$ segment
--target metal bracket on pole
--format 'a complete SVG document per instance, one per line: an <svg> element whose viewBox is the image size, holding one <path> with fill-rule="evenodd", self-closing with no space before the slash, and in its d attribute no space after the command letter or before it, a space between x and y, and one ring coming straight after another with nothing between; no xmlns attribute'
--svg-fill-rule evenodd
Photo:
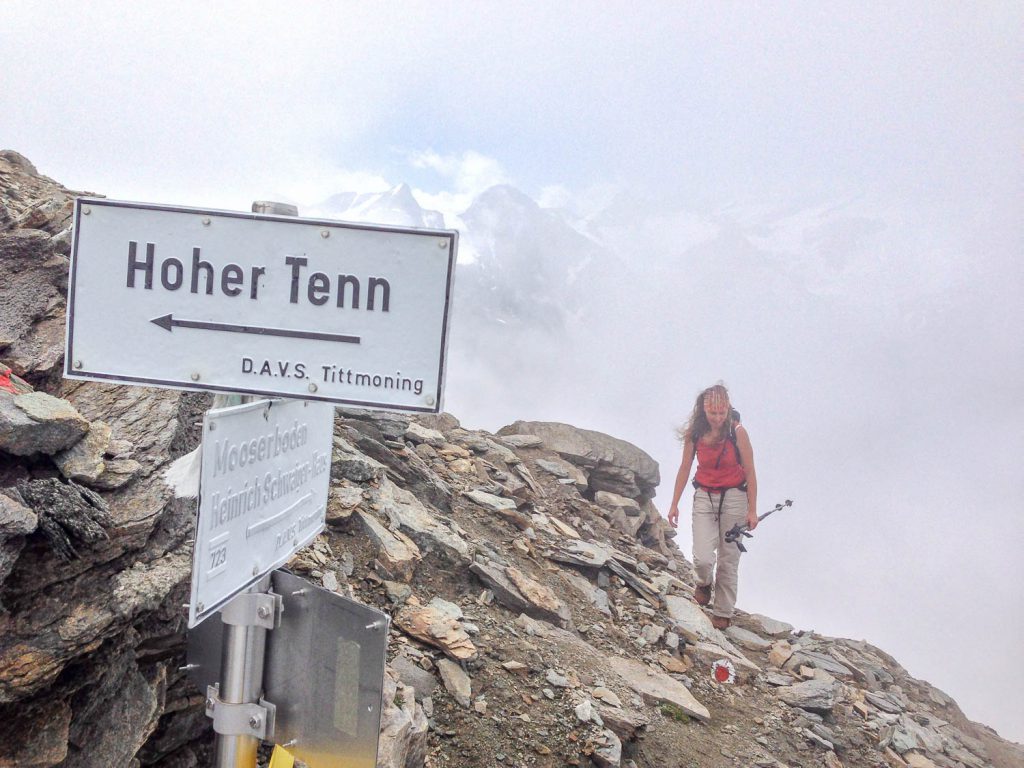
<svg viewBox="0 0 1024 768"><path fill-rule="evenodd" d="M222 623L237 626L252 626L272 630L280 626L283 609L283 601L280 595L270 592L265 593L243 593L237 596L220 611Z"/></svg>
<svg viewBox="0 0 1024 768"><path fill-rule="evenodd" d="M258 743L274 731L271 705L262 698L266 633L279 623L283 602L279 595L269 593L271 578L266 575L220 610L224 633L220 680L217 686L211 689L207 701L207 715L215 720L214 729L217 735L214 764L219 768L256 768Z"/></svg>
<svg viewBox="0 0 1024 768"><path fill-rule="evenodd" d="M273 741L276 717L276 706L262 698L256 703L246 703L234 704L225 702L219 698L219 686L209 686L207 690L206 707L206 715L213 720L213 728L216 733L227 736L248 736L267 741Z"/></svg>

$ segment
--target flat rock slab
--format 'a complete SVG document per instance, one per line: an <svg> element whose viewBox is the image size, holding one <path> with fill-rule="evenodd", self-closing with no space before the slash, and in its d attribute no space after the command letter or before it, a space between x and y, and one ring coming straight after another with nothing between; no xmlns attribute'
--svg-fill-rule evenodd
<svg viewBox="0 0 1024 768"><path fill-rule="evenodd" d="M444 686L460 705L465 708L470 708L472 695L471 679L459 665L447 659L441 659L438 663L438 667Z"/></svg>
<svg viewBox="0 0 1024 768"><path fill-rule="evenodd" d="M541 469L559 479L569 481L581 492L586 491L590 485L587 475L579 468L567 461L556 457L549 457L542 459L537 459L536 463Z"/></svg>
<svg viewBox="0 0 1024 768"><path fill-rule="evenodd" d="M835 682L814 679L791 685L777 688L774 693L783 701L790 706L820 713L830 712L835 704L839 687Z"/></svg>
<svg viewBox="0 0 1024 768"><path fill-rule="evenodd" d="M435 607L406 606L394 617L395 625L408 634L443 651L449 656L457 660L468 660L477 656L477 651L468 634L458 622Z"/></svg>
<svg viewBox="0 0 1024 768"><path fill-rule="evenodd" d="M567 605L560 600L550 588L531 578L514 567L510 566L504 570L510 580L541 617L548 616L553 623L564 628L571 626L571 613Z"/></svg>
<svg viewBox="0 0 1024 768"><path fill-rule="evenodd" d="M111 428L100 420L91 424L88 433L70 448L55 455L54 462L64 476L72 480L91 484L102 476L106 469L104 455L111 438Z"/></svg>
<svg viewBox="0 0 1024 768"><path fill-rule="evenodd" d="M474 561L469 570L479 577L493 592L498 602L511 610L521 612L538 619L550 622L564 629L573 626L570 609L556 597L552 591L514 568L503 568Z"/></svg>
<svg viewBox="0 0 1024 768"><path fill-rule="evenodd" d="M602 686L598 686L591 691L593 697L609 707L621 708L622 704L618 696L612 691Z"/></svg>
<svg viewBox="0 0 1024 768"><path fill-rule="evenodd" d="M867 702L871 704L881 711L892 714L899 714L904 711L904 707L891 699L883 693L877 693L866 691L864 695Z"/></svg>
<svg viewBox="0 0 1024 768"><path fill-rule="evenodd" d="M365 530L377 549L377 557L381 567L386 571L385 576L392 580L407 582L411 580L416 567L422 556L418 547L411 539L400 532L391 530L373 516L358 509L355 514L363 524Z"/></svg>
<svg viewBox="0 0 1024 768"><path fill-rule="evenodd" d="M751 614L746 617L748 622L752 623L757 633L774 637L785 637L792 633L794 629L793 625L759 614Z"/></svg>
<svg viewBox="0 0 1024 768"><path fill-rule="evenodd" d="M371 481L377 481L384 477L387 468L380 462L364 454L342 437L335 435L333 439L331 474L333 480L346 479L355 483L363 483Z"/></svg>
<svg viewBox="0 0 1024 768"><path fill-rule="evenodd" d="M487 437L482 437L485 448L484 455L488 460L503 462L510 467L520 464L522 460L513 450Z"/></svg>
<svg viewBox="0 0 1024 768"><path fill-rule="evenodd" d="M738 645L748 650L757 651L765 651L772 647L771 641L765 639L754 633L737 626L730 626L725 631L725 635L732 641Z"/></svg>
<svg viewBox="0 0 1024 768"><path fill-rule="evenodd" d="M100 490L115 490L122 487L135 478L142 472L143 468L139 462L132 459L112 458L105 458L104 463L104 469L101 475L94 480L86 481L87 485Z"/></svg>
<svg viewBox="0 0 1024 768"><path fill-rule="evenodd" d="M651 704L669 703L677 706L688 715L704 722L710 721L710 713L706 707L698 701L682 683L667 675L657 671L640 662L620 657L608 657L608 664L624 681L646 701Z"/></svg>
<svg viewBox="0 0 1024 768"><path fill-rule="evenodd" d="M752 671L759 671L759 667L744 656L742 652L731 643L725 634L714 628L704 611L688 598L676 595L669 595L664 598L667 612L675 622L675 630L691 643L704 651L713 653L715 648L720 649L722 654ZM711 645L711 649L704 647Z"/></svg>
<svg viewBox="0 0 1024 768"><path fill-rule="evenodd" d="M768 655L768 660L770 665L778 668L782 668L792 655L794 651L791 645L785 640L776 640L772 645Z"/></svg>
<svg viewBox="0 0 1024 768"><path fill-rule="evenodd" d="M602 705L598 707L598 711L605 725L614 732L623 741L631 741L635 739L639 731L648 725L649 719L641 713L625 708L607 705L602 701Z"/></svg>
<svg viewBox="0 0 1024 768"><path fill-rule="evenodd" d="M464 615L461 607L456 604L436 596L428 602L428 606L440 611L451 618L460 621L463 619Z"/></svg>
<svg viewBox="0 0 1024 768"><path fill-rule="evenodd" d="M833 675L846 678L854 677L854 672L829 655L804 649L800 649L795 651L785 663L782 668L788 671L797 670L802 665L807 665L827 672Z"/></svg>
<svg viewBox="0 0 1024 768"><path fill-rule="evenodd" d="M392 528L397 527L414 541L424 553L436 551L453 563L463 563L469 560L469 545L460 533L443 521L412 493L395 485L385 478L381 483L379 498L383 511L392 522Z"/></svg>
<svg viewBox="0 0 1024 768"><path fill-rule="evenodd" d="M32 392L16 395L0 390L0 450L19 456L27 456L39 453L51 455L71 447L89 431L89 422L68 402L42 392Z"/></svg>
<svg viewBox="0 0 1024 768"><path fill-rule="evenodd" d="M501 436L502 441L514 448L538 448L544 445L543 439L535 435L521 434L509 434Z"/></svg>
<svg viewBox="0 0 1024 768"><path fill-rule="evenodd" d="M790 686L794 682L793 678L788 675L772 672L771 672L766 675L766 682L770 685L778 687L783 686Z"/></svg>
<svg viewBox="0 0 1024 768"><path fill-rule="evenodd" d="M334 485L329 490L328 504L326 514L326 523L338 525L347 521L352 517L354 509L363 501L362 488L356 486L344 485L340 486Z"/></svg>
<svg viewBox="0 0 1024 768"><path fill-rule="evenodd" d="M532 525L532 521L528 516L516 509L516 503L510 499L485 492L485 490L464 490L463 495L473 503L500 515L521 530L524 530Z"/></svg>
<svg viewBox="0 0 1024 768"><path fill-rule="evenodd" d="M550 525L558 531L563 537L579 540L581 535L571 526L565 523L553 515L547 517L549 519Z"/></svg>
<svg viewBox="0 0 1024 768"><path fill-rule="evenodd" d="M667 595L665 599L666 610L676 625L676 631L692 642L713 639L718 633L700 606L687 598L676 595Z"/></svg>
<svg viewBox="0 0 1024 768"><path fill-rule="evenodd" d="M479 490L473 490L471 491L465 491L464 495L475 503L485 508L496 512L509 511L515 511L517 507L516 501Z"/></svg>
<svg viewBox="0 0 1024 768"><path fill-rule="evenodd" d="M546 555L552 560L596 568L604 566L614 556L614 550L593 543L580 540L573 540L559 544L559 548Z"/></svg>
<svg viewBox="0 0 1024 768"><path fill-rule="evenodd" d="M747 658L729 643L715 643L703 641L690 642L686 647L687 653L700 663L710 667L714 662L723 658L732 661L736 668L737 678L740 682L747 682L750 673L758 673L762 670Z"/></svg>
<svg viewBox="0 0 1024 768"><path fill-rule="evenodd" d="M882 730L880 741L891 747L900 754L916 749L935 754L941 754L943 750L943 740L941 735L933 729L921 726L904 713L896 723L890 725Z"/></svg>
<svg viewBox="0 0 1024 768"><path fill-rule="evenodd" d="M445 436L439 431L426 427L415 422L410 422L404 433L404 437L414 443L419 444L426 444L436 448L442 447L446 442Z"/></svg>
<svg viewBox="0 0 1024 768"><path fill-rule="evenodd" d="M630 538L635 538L645 522L644 518L639 516L629 516L626 512L621 509L610 510L609 521L613 527Z"/></svg>
<svg viewBox="0 0 1024 768"><path fill-rule="evenodd" d="M28 507L23 504L17 499L0 492L0 541L13 536L20 536L33 532L38 524L37 515ZM12 489L11 493L15 493Z"/></svg>
<svg viewBox="0 0 1024 768"><path fill-rule="evenodd" d="M414 689L417 700L421 700L425 697L431 695L436 687L438 682L434 674L422 668L411 659L403 655L397 655L393 660L390 665L402 683Z"/></svg>
<svg viewBox="0 0 1024 768"><path fill-rule="evenodd" d="M609 729L604 729L598 738L600 746L596 748L591 756L592 760L598 768L620 768L622 759L622 744L615 732Z"/></svg>
<svg viewBox="0 0 1024 768"><path fill-rule="evenodd" d="M639 517L641 513L640 506L635 499L626 497L607 491L597 491L594 496L594 500L597 505L607 510L616 511L621 511L631 517Z"/></svg>
<svg viewBox="0 0 1024 768"><path fill-rule="evenodd" d="M652 494L660 481L660 474L657 462L641 449L627 442L596 431L581 429L564 423L518 421L499 430L498 435L515 434L531 434L543 439L545 446L559 454L563 458L579 466L598 469L600 474L611 474L609 485L601 489L617 492L632 484L633 479L642 492ZM618 474L624 475L620 482L611 482L619 479ZM623 493L634 497L639 494Z"/></svg>
<svg viewBox="0 0 1024 768"><path fill-rule="evenodd" d="M576 530L553 515L534 512L530 516L533 525L531 526L536 530L541 530L553 536L564 538L580 539L580 535Z"/></svg>

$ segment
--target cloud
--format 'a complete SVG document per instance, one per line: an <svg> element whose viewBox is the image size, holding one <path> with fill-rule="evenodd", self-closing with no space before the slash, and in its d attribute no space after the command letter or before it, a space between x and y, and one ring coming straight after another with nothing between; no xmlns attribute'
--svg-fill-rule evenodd
<svg viewBox="0 0 1024 768"><path fill-rule="evenodd" d="M537 201L542 208L565 208L569 206L572 201L572 194L564 185L558 184L554 184L543 187L540 191Z"/></svg>
<svg viewBox="0 0 1024 768"><path fill-rule="evenodd" d="M470 149L461 153L442 155L432 150L410 153L409 162L415 168L434 170L443 179L452 183L456 192L474 197L494 185L512 183L512 179L500 162L496 159Z"/></svg>
<svg viewBox="0 0 1024 768"><path fill-rule="evenodd" d="M474 150L444 154L429 149L407 152L405 156L409 166L414 169L430 171L436 178L423 180L432 182L432 192L420 186L413 189L414 196L421 207L442 212L447 226L458 229L463 229L461 216L479 194L496 185L513 183L511 177L499 160ZM477 258L470 242L464 241L460 247L459 263L470 263Z"/></svg>
<svg viewBox="0 0 1024 768"><path fill-rule="evenodd" d="M293 178L281 187L283 194L291 201L303 203L319 202L334 194L349 191L364 193L376 193L385 192L395 185L380 174L368 171L341 169L329 169L318 166L310 168L306 174ZM300 214L304 215L302 206L300 203Z"/></svg>

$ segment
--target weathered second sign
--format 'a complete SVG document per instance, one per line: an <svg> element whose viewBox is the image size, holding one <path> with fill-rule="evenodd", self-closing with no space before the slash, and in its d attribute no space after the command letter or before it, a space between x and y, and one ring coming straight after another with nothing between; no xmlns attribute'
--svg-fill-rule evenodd
<svg viewBox="0 0 1024 768"><path fill-rule="evenodd" d="M310 542L324 527L330 472L333 430L333 407L327 404L299 401L262 401L207 412L204 420L200 499L194 550L189 626L195 626L243 589L288 560L300 548Z"/></svg>

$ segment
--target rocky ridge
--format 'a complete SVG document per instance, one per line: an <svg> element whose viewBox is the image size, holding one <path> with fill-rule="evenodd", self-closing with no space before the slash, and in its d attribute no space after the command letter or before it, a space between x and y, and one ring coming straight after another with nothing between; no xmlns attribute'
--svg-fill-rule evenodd
<svg viewBox="0 0 1024 768"><path fill-rule="evenodd" d="M659 479L657 465L640 449L606 435L561 424L518 421L494 434L464 428L450 415L416 418L364 411L337 411L327 531L289 564L296 573L393 614L379 755L380 766L762 766L924 766L1007 768L1024 764L1024 749L965 719L954 701L866 642L824 637L770 618L740 613L732 628L719 633L692 599L692 571L651 499ZM212 737L199 694L182 673L194 503L175 498L160 477L166 466L197 444L196 423L209 398L169 391L60 380L71 192L39 174L23 157L0 152L0 596L0 766L207 766Z"/></svg>

